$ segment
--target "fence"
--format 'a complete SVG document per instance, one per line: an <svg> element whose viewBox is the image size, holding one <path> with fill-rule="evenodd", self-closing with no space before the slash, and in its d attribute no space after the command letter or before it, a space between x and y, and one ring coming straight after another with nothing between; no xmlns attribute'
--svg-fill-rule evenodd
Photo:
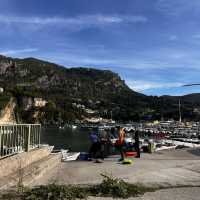
<svg viewBox="0 0 200 200"><path fill-rule="evenodd" d="M18 153L31 150L31 149L38 148L40 144L41 126L40 124L15 124L13 125L0 125L0 158L2 158Z"/></svg>

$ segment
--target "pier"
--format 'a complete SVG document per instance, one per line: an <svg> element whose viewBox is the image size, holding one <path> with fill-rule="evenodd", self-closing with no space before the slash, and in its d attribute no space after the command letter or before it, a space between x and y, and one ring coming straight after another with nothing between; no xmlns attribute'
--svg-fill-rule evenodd
<svg viewBox="0 0 200 200"><path fill-rule="evenodd" d="M15 187L18 185L20 180L23 180L23 185L27 185L38 178L50 169L52 168L60 162L60 155L52 155L51 152L52 149L47 145L41 145L40 137L41 137L41 124L10 124L8 125L0 125L0 190L9 188L14 186Z"/></svg>
<svg viewBox="0 0 200 200"><path fill-rule="evenodd" d="M161 152L157 152L152 154L144 153L142 154L140 159L133 158L133 165L124 165L119 162L118 161L119 156L111 156L105 159L103 163L96 163L89 161L82 161L62 162L39 179L32 183L35 185L48 184L54 181L59 184L97 184L101 182L102 178L101 174L107 174L111 175L115 177L121 178L126 181L132 183L137 183L148 186L176 187L179 186L200 186L200 162L199 158L200 154L200 148L187 148L189 149L171 150L165 150Z"/></svg>

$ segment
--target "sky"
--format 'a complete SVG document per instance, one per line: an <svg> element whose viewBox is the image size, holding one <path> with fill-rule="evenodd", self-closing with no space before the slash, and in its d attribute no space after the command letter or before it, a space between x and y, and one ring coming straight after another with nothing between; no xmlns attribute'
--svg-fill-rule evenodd
<svg viewBox="0 0 200 200"><path fill-rule="evenodd" d="M100 69L108 69L118 73L125 82L134 90L149 95L180 95L200 92L200 86L188 87L181 87L185 84L200 83L200 0L88 0L1 0L0 9L0 54L17 58L34 57L46 60L68 67L90 67Z"/></svg>

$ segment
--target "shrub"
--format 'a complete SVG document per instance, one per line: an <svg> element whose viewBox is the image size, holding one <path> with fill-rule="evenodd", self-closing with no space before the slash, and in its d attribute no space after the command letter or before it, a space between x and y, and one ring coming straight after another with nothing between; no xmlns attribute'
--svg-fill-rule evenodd
<svg viewBox="0 0 200 200"><path fill-rule="evenodd" d="M133 197L144 194L145 192L149 192L154 191L154 189L145 187L141 185L137 185L128 183L121 179L110 176L109 175L101 174L103 176L103 180L102 183L96 186L96 191L94 192L100 196L106 196L120 198L124 198ZM95 195L94 193L93 195Z"/></svg>
<svg viewBox="0 0 200 200"><path fill-rule="evenodd" d="M68 185L61 185L53 184L42 186L35 187L31 189L27 189L22 193L20 197L24 200L66 200L85 199L89 196L112 197L117 198L121 198L136 197L136 196L144 194L146 192L150 192L155 191L155 189L144 187L145 186L131 184L126 182L121 179L112 177L108 175L102 174L103 178L103 182L97 185L88 186ZM9 193L6 198L9 199ZM17 195L16 194L16 198L12 198L17 200Z"/></svg>
<svg viewBox="0 0 200 200"><path fill-rule="evenodd" d="M52 184L45 186L41 186L33 188L34 189L29 190L24 193L24 199L27 200L62 200L66 199L71 200L76 200L74 199L79 198L81 199L86 198L86 193L83 188L78 187L74 186L70 186L61 185Z"/></svg>

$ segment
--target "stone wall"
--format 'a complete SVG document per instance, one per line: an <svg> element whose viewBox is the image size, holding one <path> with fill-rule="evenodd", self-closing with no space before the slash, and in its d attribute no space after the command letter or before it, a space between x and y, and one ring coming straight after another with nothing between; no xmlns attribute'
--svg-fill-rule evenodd
<svg viewBox="0 0 200 200"><path fill-rule="evenodd" d="M20 168L18 167L24 168L31 164L48 156L49 156L50 152L50 151L47 146L42 148L33 150L29 152L25 152L8 157L1 160L0 161L0 180L3 176L4 177L16 172Z"/></svg>

